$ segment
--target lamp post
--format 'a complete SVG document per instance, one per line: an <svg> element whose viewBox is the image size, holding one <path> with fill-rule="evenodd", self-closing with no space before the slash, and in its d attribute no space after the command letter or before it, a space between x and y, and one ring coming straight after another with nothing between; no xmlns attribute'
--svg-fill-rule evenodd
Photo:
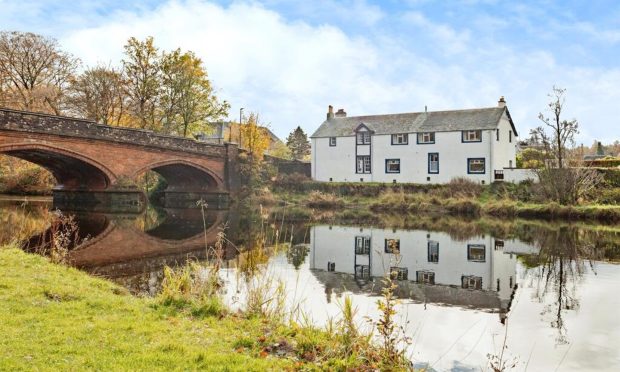
<svg viewBox="0 0 620 372"><path fill-rule="evenodd" d="M242 146L242 133L241 129L242 121L242 115L244 110L243 106L241 109L240 107L240 111L239 118L240 116L239 125L239 148L243 147Z"/></svg>

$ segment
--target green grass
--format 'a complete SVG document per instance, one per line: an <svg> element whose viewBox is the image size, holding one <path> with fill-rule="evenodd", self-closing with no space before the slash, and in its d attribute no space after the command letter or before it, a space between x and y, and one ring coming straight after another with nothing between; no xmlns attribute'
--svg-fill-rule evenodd
<svg viewBox="0 0 620 372"><path fill-rule="evenodd" d="M126 294L124 289L104 280L95 278L77 270L52 264L42 257L28 254L13 248L0 249L0 370L189 370L204 369L227 370L279 370L293 366L293 360L262 354L259 349L247 350L240 346L243 342L251 344L265 333L265 323L259 319L249 319L233 316L221 318L211 317L194 318L159 304L153 299L137 298Z"/></svg>

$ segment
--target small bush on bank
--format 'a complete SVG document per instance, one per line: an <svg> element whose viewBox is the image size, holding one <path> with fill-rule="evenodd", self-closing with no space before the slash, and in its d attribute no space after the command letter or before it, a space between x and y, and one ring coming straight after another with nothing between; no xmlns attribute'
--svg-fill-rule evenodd
<svg viewBox="0 0 620 372"><path fill-rule="evenodd" d="M620 187L616 188L613 188L600 190L597 196L597 202L601 204L612 205L620 205Z"/></svg>
<svg viewBox="0 0 620 372"><path fill-rule="evenodd" d="M442 196L446 197L463 198L476 198L480 196L483 190L483 186L477 183L463 177L458 177L453 179L441 188L438 190L442 190L444 194Z"/></svg>
<svg viewBox="0 0 620 372"><path fill-rule="evenodd" d="M309 194L305 204L309 207L313 208L326 209L338 209L344 207L344 201L333 194L329 194L318 191L314 191Z"/></svg>

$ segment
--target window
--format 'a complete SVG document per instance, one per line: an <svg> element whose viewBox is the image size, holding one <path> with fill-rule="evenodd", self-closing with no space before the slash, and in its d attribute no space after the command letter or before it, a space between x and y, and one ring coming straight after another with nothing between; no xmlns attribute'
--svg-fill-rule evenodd
<svg viewBox="0 0 620 372"><path fill-rule="evenodd" d="M365 131L363 132L358 132L356 136L357 138L357 144L360 145L370 144L371 142L371 136L370 132Z"/></svg>
<svg viewBox="0 0 620 372"><path fill-rule="evenodd" d="M511 144L512 140L512 130L510 130L509 133L509 141Z"/></svg>
<svg viewBox="0 0 620 372"><path fill-rule="evenodd" d="M394 280L408 280L408 270L407 268L397 267L390 267L390 275L393 281Z"/></svg>
<svg viewBox="0 0 620 372"><path fill-rule="evenodd" d="M369 279L370 277L370 266L368 265L356 265L355 268L355 278L358 279Z"/></svg>
<svg viewBox="0 0 620 372"><path fill-rule="evenodd" d="M386 163L385 170L386 173L400 173L400 159L386 159Z"/></svg>
<svg viewBox="0 0 620 372"><path fill-rule="evenodd" d="M370 237L364 236L357 236L355 239L355 254L360 255L368 255L370 252L370 244L371 240Z"/></svg>
<svg viewBox="0 0 620 372"><path fill-rule="evenodd" d="M500 130L498 129L496 129L496 141L499 141L500 139Z"/></svg>
<svg viewBox="0 0 620 372"><path fill-rule="evenodd" d="M468 244L467 249L467 257L468 261L479 262L485 262L485 256L486 252L485 245L477 244Z"/></svg>
<svg viewBox="0 0 620 372"><path fill-rule="evenodd" d="M431 144L435 143L435 133L433 132L424 132L422 133L418 133L417 136L417 143L420 144Z"/></svg>
<svg viewBox="0 0 620 372"><path fill-rule="evenodd" d="M330 137L329 140L329 146L333 147L336 146L336 137Z"/></svg>
<svg viewBox="0 0 620 372"><path fill-rule="evenodd" d="M438 263L439 253L439 243L435 241L428 241L428 262L434 263Z"/></svg>
<svg viewBox="0 0 620 372"><path fill-rule="evenodd" d="M468 131L462 131L462 142L481 142L481 130L470 130Z"/></svg>
<svg viewBox="0 0 620 372"><path fill-rule="evenodd" d="M392 146L393 145L404 145L408 144L408 134L404 133L405 134L392 134L391 139Z"/></svg>
<svg viewBox="0 0 620 372"><path fill-rule="evenodd" d="M474 289L481 290L482 288L482 277L473 276L469 275L471 276L462 276L462 288L469 289Z"/></svg>
<svg viewBox="0 0 620 372"><path fill-rule="evenodd" d="M327 265L327 271L333 272L334 270L335 272L335 262L328 262Z"/></svg>
<svg viewBox="0 0 620 372"><path fill-rule="evenodd" d="M434 272L426 271L417 271L416 274L416 281L421 283L430 284L435 284L435 274Z"/></svg>
<svg viewBox="0 0 620 372"><path fill-rule="evenodd" d="M371 173L371 160L370 156L357 156L357 160L356 173Z"/></svg>
<svg viewBox="0 0 620 372"><path fill-rule="evenodd" d="M398 239L385 239L385 247L384 249L385 253L391 253L396 254L400 253L400 240Z"/></svg>
<svg viewBox="0 0 620 372"><path fill-rule="evenodd" d="M468 173L471 174L484 174L485 172L485 159L483 158L468 158Z"/></svg>
<svg viewBox="0 0 620 372"><path fill-rule="evenodd" d="M428 156L428 173L432 174L436 174L439 173L439 154L437 153L429 153Z"/></svg>

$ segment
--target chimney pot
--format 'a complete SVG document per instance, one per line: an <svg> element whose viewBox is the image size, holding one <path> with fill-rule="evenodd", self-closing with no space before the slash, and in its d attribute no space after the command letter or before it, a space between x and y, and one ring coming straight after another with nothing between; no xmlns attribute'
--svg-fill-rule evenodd
<svg viewBox="0 0 620 372"><path fill-rule="evenodd" d="M506 102L504 96L501 96L498 101L498 107L504 107L506 106Z"/></svg>
<svg viewBox="0 0 620 372"><path fill-rule="evenodd" d="M340 109L336 112L335 117L346 117L347 115L343 108Z"/></svg>
<svg viewBox="0 0 620 372"><path fill-rule="evenodd" d="M327 120L333 119L334 117L333 106L331 105L329 105L328 108L327 116Z"/></svg>

